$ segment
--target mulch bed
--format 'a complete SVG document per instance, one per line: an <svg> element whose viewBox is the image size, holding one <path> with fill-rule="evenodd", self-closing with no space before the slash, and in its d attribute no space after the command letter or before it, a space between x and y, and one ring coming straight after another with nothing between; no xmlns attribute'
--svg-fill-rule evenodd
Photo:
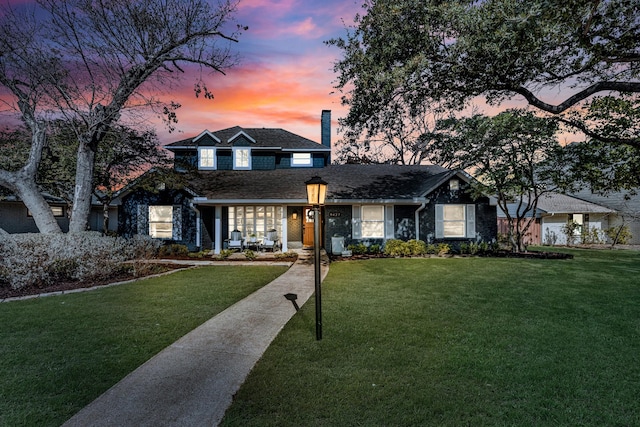
<svg viewBox="0 0 640 427"><path fill-rule="evenodd" d="M13 289L7 286L0 285L0 300L8 298L21 297L54 292L61 292L79 289L108 285L113 283L141 278L146 276L158 274L172 270L184 268L187 266L168 263L153 264L155 268L149 270L144 274L135 276L131 273L126 272L122 272L109 278L91 281L61 281L49 285L35 286L31 286L18 289Z"/></svg>
<svg viewBox="0 0 640 427"><path fill-rule="evenodd" d="M541 259L554 259L559 260L568 259L572 259L575 257L571 254L554 252L529 252L515 253L507 251L501 251L483 255L466 255L448 254L439 258L466 257L479 256L485 257L514 258ZM355 255L355 254L349 257L344 257L336 255L330 255L331 261L338 261L359 260L383 258L395 258L383 254L377 255L371 254ZM436 255L425 256L424 258L438 258Z"/></svg>

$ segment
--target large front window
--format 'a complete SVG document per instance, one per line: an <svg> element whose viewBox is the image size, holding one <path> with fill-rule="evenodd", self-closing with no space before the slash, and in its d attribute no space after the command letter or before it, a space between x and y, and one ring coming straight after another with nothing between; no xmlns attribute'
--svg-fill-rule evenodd
<svg viewBox="0 0 640 427"><path fill-rule="evenodd" d="M162 239L171 239L173 235L173 206L149 206L149 236Z"/></svg>
<svg viewBox="0 0 640 427"><path fill-rule="evenodd" d="M384 238L384 206L380 205L375 205L373 206L362 206L361 215L361 222L362 238Z"/></svg>
<svg viewBox="0 0 640 427"><path fill-rule="evenodd" d="M228 226L229 232L236 230L240 231L244 237L248 237L255 235L256 238L261 239L265 237L268 231L275 229L279 237L282 238L282 221L283 207L279 206L237 206L233 207L229 207L229 213Z"/></svg>

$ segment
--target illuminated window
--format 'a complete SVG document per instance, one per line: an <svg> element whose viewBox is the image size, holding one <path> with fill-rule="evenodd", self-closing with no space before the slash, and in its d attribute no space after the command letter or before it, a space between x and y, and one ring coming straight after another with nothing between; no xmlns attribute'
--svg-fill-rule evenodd
<svg viewBox="0 0 640 427"><path fill-rule="evenodd" d="M233 155L234 169L239 170L247 170L251 169L251 153L250 148L233 148Z"/></svg>
<svg viewBox="0 0 640 427"><path fill-rule="evenodd" d="M436 238L475 238L475 205L471 204L467 205L463 204L436 204Z"/></svg>
<svg viewBox="0 0 640 427"><path fill-rule="evenodd" d="M55 218L56 217L63 217L64 215L64 207L60 206L50 206L50 208ZM27 210L27 215L28 217L32 217L33 216L30 210Z"/></svg>
<svg viewBox="0 0 640 427"><path fill-rule="evenodd" d="M362 206L361 211L361 230L363 238L384 238L384 206L380 205L375 205L373 206Z"/></svg>
<svg viewBox="0 0 640 427"><path fill-rule="evenodd" d="M198 150L198 161L199 169L216 169L215 156L215 148L206 148L200 147Z"/></svg>
<svg viewBox="0 0 640 427"><path fill-rule="evenodd" d="M149 236L161 239L171 239L173 236L173 206L149 206Z"/></svg>
<svg viewBox="0 0 640 427"><path fill-rule="evenodd" d="M297 167L308 166L312 166L312 158L311 153L292 153L291 166Z"/></svg>
<svg viewBox="0 0 640 427"><path fill-rule="evenodd" d="M444 205L444 212L443 221L444 237L465 237L466 222L465 219L465 205Z"/></svg>

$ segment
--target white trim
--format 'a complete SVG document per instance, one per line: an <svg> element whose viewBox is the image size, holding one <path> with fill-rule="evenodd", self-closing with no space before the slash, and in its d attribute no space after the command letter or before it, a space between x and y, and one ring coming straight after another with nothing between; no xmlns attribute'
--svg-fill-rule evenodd
<svg viewBox="0 0 640 427"><path fill-rule="evenodd" d="M209 136L217 142L220 143L221 141L220 139L208 130L204 130L204 131L199 134L199 135L192 139L193 142L195 142L203 137L208 135ZM176 148L178 147L173 147Z"/></svg>
<svg viewBox="0 0 640 427"><path fill-rule="evenodd" d="M205 146L201 147L198 147L198 152L197 165L199 170L216 170L217 166L217 155L216 148L214 147ZM201 152L205 150L211 150L213 153L213 166L202 166L201 161Z"/></svg>
<svg viewBox="0 0 640 427"><path fill-rule="evenodd" d="M235 139L242 135L246 137L249 141L255 144L256 142L257 141L245 132L243 131L241 131L239 132L230 138L229 138L228 142L230 143Z"/></svg>
<svg viewBox="0 0 640 427"><path fill-rule="evenodd" d="M252 166L252 155L250 147L232 147L232 154L233 170L251 170ZM238 166L237 163L238 159L237 154L238 151L248 151L247 160L247 166Z"/></svg>
<svg viewBox="0 0 640 427"><path fill-rule="evenodd" d="M313 166L313 162L314 160L311 152L295 152L291 153L290 165L292 168L303 167L309 167ZM303 163L295 163L294 160L296 154L304 154L308 155L308 159L299 159L300 162L300 160L304 160L307 162Z"/></svg>

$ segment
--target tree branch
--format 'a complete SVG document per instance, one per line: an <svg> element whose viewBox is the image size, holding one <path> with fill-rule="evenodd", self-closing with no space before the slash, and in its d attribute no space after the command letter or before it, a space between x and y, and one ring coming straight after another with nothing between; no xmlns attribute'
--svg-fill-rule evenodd
<svg viewBox="0 0 640 427"><path fill-rule="evenodd" d="M625 138L607 137L600 135L587 127L584 123L577 121L569 120L562 117L556 117L556 120L567 125L575 128L579 130L589 137L608 144L627 145L631 146L635 148L640 149L640 137L632 138Z"/></svg>
<svg viewBox="0 0 640 427"><path fill-rule="evenodd" d="M568 98L563 102L557 105L548 104L540 99L528 89L521 86L513 90L517 93L525 97L528 102L535 107L547 112L554 114L559 114L596 93L604 91L631 92L636 93L640 92L640 82L599 82L590 86Z"/></svg>

